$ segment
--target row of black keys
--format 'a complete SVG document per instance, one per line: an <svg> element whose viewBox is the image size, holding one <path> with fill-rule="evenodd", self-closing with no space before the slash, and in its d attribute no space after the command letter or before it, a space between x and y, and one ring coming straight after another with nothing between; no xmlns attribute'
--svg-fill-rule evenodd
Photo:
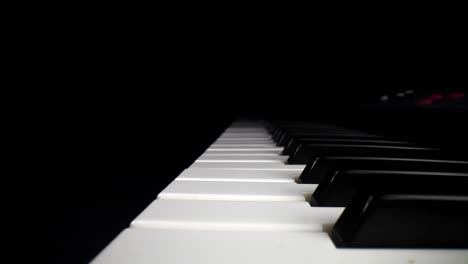
<svg viewBox="0 0 468 264"><path fill-rule="evenodd" d="M307 164L300 177L302 182L319 184L310 203L316 206L335 206L346 207L332 230L332 239L337 247L379 247L468 248L468 162L434 148L421 147L408 142L390 140L376 135L329 125L294 122L270 122L268 128L278 146L285 146L283 155L289 155L288 164Z"/></svg>

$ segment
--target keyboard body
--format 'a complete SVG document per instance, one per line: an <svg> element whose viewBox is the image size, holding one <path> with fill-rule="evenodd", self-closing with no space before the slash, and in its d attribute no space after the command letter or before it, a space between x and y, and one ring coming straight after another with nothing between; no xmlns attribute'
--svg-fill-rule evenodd
<svg viewBox="0 0 468 264"><path fill-rule="evenodd" d="M281 156L284 147L278 147L263 121L239 121L231 124L206 151L167 186L148 207L135 218L91 263L98 264L144 264L148 263L169 264L189 263L198 264L243 263L266 263L270 264L291 263L329 263L333 264L394 263L410 264L429 263L468 263L468 249L403 249L337 248L330 238L330 232L335 222L343 211L344 207L324 207L314 206L312 195L318 184L302 184L299 178L306 165L287 163L287 156Z"/></svg>

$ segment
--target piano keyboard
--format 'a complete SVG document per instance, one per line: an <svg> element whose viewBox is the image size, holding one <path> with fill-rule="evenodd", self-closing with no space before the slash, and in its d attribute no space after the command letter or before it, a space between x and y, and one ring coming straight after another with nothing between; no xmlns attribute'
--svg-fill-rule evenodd
<svg viewBox="0 0 468 264"><path fill-rule="evenodd" d="M324 206L316 188L339 186L340 181L347 176L341 174L345 169L333 171L331 180L324 171L318 171L321 166L352 166L358 164L365 164L351 171L347 170L342 174L376 175L375 168L361 161L370 155L368 151L354 153L347 150L345 155L340 155L340 148L331 148L315 154L314 144L358 145L387 146L411 146L409 142L387 141L377 136L338 127L314 124L286 123L287 130L282 129L281 124L272 126L260 121L237 121L232 124L199 158L160 193L154 201L93 260L93 264L144 264L149 263L168 264L187 263L198 264L243 263L294 264L327 263L335 264L392 263L410 264L431 263L468 263L468 251L465 238L458 247L382 246L356 246L342 247L332 236L346 238L347 232L340 231L352 207L358 206L357 197L348 203L345 197L334 206ZM464 170L468 163L463 161L417 160L412 163L411 157L400 157L399 152L383 149L384 158L378 158L371 162L388 162L398 167L399 174L414 175L406 171L416 169L405 166L406 162L424 167L426 162L435 168L441 168L434 178L443 172L455 174L454 183L467 176ZM289 157L301 154L300 147L310 149L306 158L311 160L303 164L290 164ZM290 155L282 155L287 143L291 146L294 142L278 143L290 135L300 135L291 137L299 144ZM314 182L306 182L309 176L316 177L323 172L324 176ZM461 205L466 206L466 196L461 196ZM383 230L395 227L386 225L379 227ZM364 213L369 205L370 198L363 208ZM467 224L460 232L466 235ZM396 200L408 198L392 195ZM350 158L349 164L339 160ZM379 172L385 174L398 174L398 172ZM375 154L379 155L380 148L376 147ZM423 200L428 195L417 197Z"/></svg>

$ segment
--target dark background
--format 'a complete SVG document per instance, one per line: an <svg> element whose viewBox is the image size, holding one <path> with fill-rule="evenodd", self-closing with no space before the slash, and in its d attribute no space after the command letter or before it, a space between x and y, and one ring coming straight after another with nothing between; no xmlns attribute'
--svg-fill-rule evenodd
<svg viewBox="0 0 468 264"><path fill-rule="evenodd" d="M366 106L377 102L381 95L412 89L420 94L443 93L466 90L467 77L466 52L458 37L442 39L442 45L433 44L433 35L412 43L410 35L397 40L387 37L379 37L354 41L346 37L312 41L300 38L286 38L282 41L272 38L261 41L239 41L235 38L223 38L201 43L193 36L162 41L138 38L115 45L113 41L74 44L79 48L67 50L66 55L57 60L57 67L72 62L75 66L54 71L54 84L65 88L50 95L54 103L44 103L35 130L45 134L37 139L41 145L37 152L44 160L40 165L46 175L33 181L41 197L37 212L45 222L39 229L44 231L43 251L53 263L87 263L97 254L121 231L184 169L190 165L235 118L241 116L298 119L336 123L402 138L406 137L424 144L440 145L455 152L461 150L466 141L465 133L466 111L437 109L400 109L392 107L380 111ZM252 33L252 38L264 38Z"/></svg>

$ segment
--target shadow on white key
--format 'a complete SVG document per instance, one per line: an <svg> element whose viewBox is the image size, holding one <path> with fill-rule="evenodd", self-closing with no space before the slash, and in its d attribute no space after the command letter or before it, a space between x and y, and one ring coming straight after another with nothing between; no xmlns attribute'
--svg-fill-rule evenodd
<svg viewBox="0 0 468 264"><path fill-rule="evenodd" d="M315 190L318 184L277 183L266 182L222 182L208 181L204 182L198 181L180 181L176 180L171 183L158 195L158 199L172 199L195 200L211 200L234 201L305 201L309 199L311 195Z"/></svg>
<svg viewBox="0 0 468 264"><path fill-rule="evenodd" d="M175 180L182 181L222 181L231 182L235 181L242 182L266 182L289 183L293 183L298 181L301 171L295 170L274 171L270 170L234 170L212 169L201 169L191 168L183 171Z"/></svg>
<svg viewBox="0 0 468 264"><path fill-rule="evenodd" d="M264 231L310 231L321 232L326 230L330 230L344 209L337 207L311 207L307 202L252 202L230 201L198 201L176 200L164 200L156 199L131 223L131 227L146 228L173 229L209 230Z"/></svg>
<svg viewBox="0 0 468 264"><path fill-rule="evenodd" d="M212 155L202 155L194 162L278 162L283 163L287 161L288 157L289 156L271 155L260 155L256 154L258 155L222 155L218 156Z"/></svg>
<svg viewBox="0 0 468 264"><path fill-rule="evenodd" d="M188 264L289 264L377 264L467 264L468 250L394 249L337 249L332 242L327 234L323 232L250 232L178 230L167 230L131 228L125 230L102 252L91 262L95 264Z"/></svg>

